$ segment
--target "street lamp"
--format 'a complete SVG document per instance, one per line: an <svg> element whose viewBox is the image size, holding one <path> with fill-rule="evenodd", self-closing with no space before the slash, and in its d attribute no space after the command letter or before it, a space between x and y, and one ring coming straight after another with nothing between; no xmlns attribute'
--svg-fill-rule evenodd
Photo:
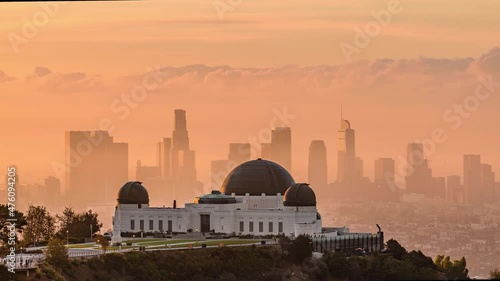
<svg viewBox="0 0 500 281"><path fill-rule="evenodd" d="M100 249L99 245L100 247L99 240L100 239L95 240L97 241L98 251L98 257L100 257Z"/></svg>
<svg viewBox="0 0 500 281"><path fill-rule="evenodd" d="M69 230L66 230L67 236L67 248L69 248Z"/></svg>

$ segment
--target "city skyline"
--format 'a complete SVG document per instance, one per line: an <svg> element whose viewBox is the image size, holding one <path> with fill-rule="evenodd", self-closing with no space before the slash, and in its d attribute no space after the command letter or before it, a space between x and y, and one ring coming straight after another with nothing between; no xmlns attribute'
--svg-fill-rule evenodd
<svg viewBox="0 0 500 281"><path fill-rule="evenodd" d="M115 143L108 131L66 131L66 171L64 180L49 175L45 180L45 189L58 190L70 202L86 204L112 204L116 189L120 182L130 180L138 180L146 182L153 192L154 202L169 202L169 199L182 198L186 199L220 187L224 178L230 171L243 162L262 157L262 152L257 144L243 143L228 143L227 159L212 160L210 165L211 177L208 182L199 182L196 174L194 150L190 150L187 128L186 110L175 108L173 138L164 138L156 145L157 165L144 165L140 159L136 161L134 173L125 172L127 163L121 159L128 159L128 143ZM480 155L463 154L463 169L461 175L449 174L441 176L434 176L423 143L407 143L407 154L404 160L381 156L374 160L373 165L374 172L373 177L368 177L374 187L382 187L386 192L398 190L407 194L421 194L429 198L436 196L449 202L477 205L491 202L498 190L499 184L496 180L494 167L480 160ZM308 178L302 181L318 185L318 189L327 194L336 190L331 184L340 184L341 189L350 190L355 193L361 191L366 172L357 167L355 161L352 166L355 182L351 184L346 183L344 179L347 172L343 171L327 181L327 155L328 148L323 140L312 140L309 147ZM278 127L270 131L275 145L270 147L271 160L283 165L287 164L295 149L292 145L292 127ZM354 133L349 122L341 117L341 124L338 141L339 155L344 155L345 146L354 151ZM86 195L91 189L102 193L101 197L92 199ZM351 159L361 159L352 152ZM36 182L23 184L43 186ZM77 181L79 185L72 186L72 181ZM404 181L396 181L403 175ZM58 196L51 201L59 201ZM177 153L179 158L172 156ZM169 156L162 160L162 156Z"/></svg>

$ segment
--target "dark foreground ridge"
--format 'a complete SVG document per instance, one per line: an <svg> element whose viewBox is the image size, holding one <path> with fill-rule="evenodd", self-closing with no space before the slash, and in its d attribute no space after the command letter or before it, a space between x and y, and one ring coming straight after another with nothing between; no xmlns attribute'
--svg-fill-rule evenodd
<svg viewBox="0 0 500 281"><path fill-rule="evenodd" d="M279 245L271 246L227 247L179 251L131 252L123 254L107 254L100 257L68 259L58 257L43 264L38 272L28 277L21 275L10 275L4 266L0 266L0 280L37 280L114 281L128 280L135 281L179 281L183 280L204 281L243 281L258 280L262 281L305 280L446 280L457 280L468 279L468 272L464 258L458 261L450 261L449 257L439 256L434 261L419 251L408 252L396 241L391 239L387 243L387 250L383 253L373 253L369 255L355 255L347 256L341 253L327 253L320 257L312 257L311 239L301 236L294 240L283 239Z"/></svg>

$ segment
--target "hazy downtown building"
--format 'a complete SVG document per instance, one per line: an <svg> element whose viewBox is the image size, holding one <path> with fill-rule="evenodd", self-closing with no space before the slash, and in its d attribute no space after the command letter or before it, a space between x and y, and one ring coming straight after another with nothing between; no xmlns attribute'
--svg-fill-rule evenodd
<svg viewBox="0 0 500 281"><path fill-rule="evenodd" d="M427 189L425 195L429 198L433 198L446 199L446 178L444 177L433 177L432 176L431 181L430 189Z"/></svg>
<svg viewBox="0 0 500 281"><path fill-rule="evenodd" d="M480 155L464 155L463 172L464 195L465 203L475 205L481 205L481 170Z"/></svg>
<svg viewBox="0 0 500 281"><path fill-rule="evenodd" d="M251 148L250 143L230 143L229 146L228 160L236 165L238 165L251 159Z"/></svg>
<svg viewBox="0 0 500 281"><path fill-rule="evenodd" d="M195 157L195 152L189 149L189 138L187 128L186 111L181 109L176 109L174 113L175 113L174 129L172 137L171 166L172 178L176 181L182 183L188 183L196 180Z"/></svg>
<svg viewBox="0 0 500 281"><path fill-rule="evenodd" d="M446 197L447 201L454 203L462 203L464 202L464 198L463 187L461 183L461 177L457 175L451 175L447 177L446 182Z"/></svg>
<svg viewBox="0 0 500 281"><path fill-rule="evenodd" d="M151 178L160 177L161 175L161 170L159 166L143 166L141 160L137 161L136 170L136 180L144 182Z"/></svg>
<svg viewBox="0 0 500 281"><path fill-rule="evenodd" d="M271 139L271 159L285 168L286 170L291 171L291 156L292 152L291 141L291 128L287 127L278 127L272 130Z"/></svg>
<svg viewBox="0 0 500 281"><path fill-rule="evenodd" d="M362 170L359 160L356 160L355 149L355 130L352 129L349 121L344 119L341 115L340 125L340 129L338 132L338 154L337 177L337 182L348 188L352 188L355 183L357 178Z"/></svg>
<svg viewBox="0 0 500 281"><path fill-rule="evenodd" d="M316 186L320 190L327 186L327 154L325 142L322 140L313 140L310 145L309 150L308 175L308 181L311 185Z"/></svg>
<svg viewBox="0 0 500 281"><path fill-rule="evenodd" d="M163 177L170 178L171 176L171 157L172 143L172 139L170 138L163 138L162 141L157 144L157 164L160 169L161 175Z"/></svg>
<svg viewBox="0 0 500 281"><path fill-rule="evenodd" d="M261 152L260 154L262 159L271 160L272 156L272 148L271 143L261 143Z"/></svg>
<svg viewBox="0 0 500 281"><path fill-rule="evenodd" d="M224 180L231 171L233 167L230 164L228 160L212 160L210 164L210 186L212 190L215 190L221 187Z"/></svg>
<svg viewBox="0 0 500 281"><path fill-rule="evenodd" d="M395 179L395 160L391 158L379 158L375 160L374 165L375 169L374 170L374 183L376 187L393 190L396 186Z"/></svg>
<svg viewBox="0 0 500 281"><path fill-rule="evenodd" d="M58 207L61 202L61 182L59 179L52 176L48 176L44 181L45 187L45 205L49 208Z"/></svg>
<svg viewBox="0 0 500 281"><path fill-rule="evenodd" d="M494 201L495 195L495 174L492 170L492 166L488 164L481 164L481 201L482 203L486 203Z"/></svg>
<svg viewBox="0 0 500 281"><path fill-rule="evenodd" d="M65 138L65 148L66 178L65 182L66 188L66 194L70 199L70 203L76 206L84 207L90 204L108 204L113 201L120 183L128 180L128 143L115 143L107 131L67 131Z"/></svg>
<svg viewBox="0 0 500 281"><path fill-rule="evenodd" d="M407 146L407 173L405 178L406 186L406 190L408 193L425 194L429 194L429 189L431 189L432 181L432 172L428 166L428 162L425 158L423 144L421 143L409 143Z"/></svg>

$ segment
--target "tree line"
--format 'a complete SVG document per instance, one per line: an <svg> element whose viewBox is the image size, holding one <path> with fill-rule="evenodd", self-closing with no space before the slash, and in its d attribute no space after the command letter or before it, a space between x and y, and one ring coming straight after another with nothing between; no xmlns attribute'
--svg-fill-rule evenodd
<svg viewBox="0 0 500 281"><path fill-rule="evenodd" d="M12 213L17 220L15 225L16 241L16 247L21 247L26 248L32 246L47 246L49 240L58 238L57 239L71 243L76 243L85 242L85 239L90 237L96 233L100 232L102 225L98 218L98 214L90 210L81 213L76 212L70 207L66 207L62 213L53 215L43 206L38 206L30 205L26 213L16 210ZM0 252L5 253L9 247L8 242L10 230L6 221L10 218L10 212L7 205L0 204L0 223L2 227L0 230Z"/></svg>

